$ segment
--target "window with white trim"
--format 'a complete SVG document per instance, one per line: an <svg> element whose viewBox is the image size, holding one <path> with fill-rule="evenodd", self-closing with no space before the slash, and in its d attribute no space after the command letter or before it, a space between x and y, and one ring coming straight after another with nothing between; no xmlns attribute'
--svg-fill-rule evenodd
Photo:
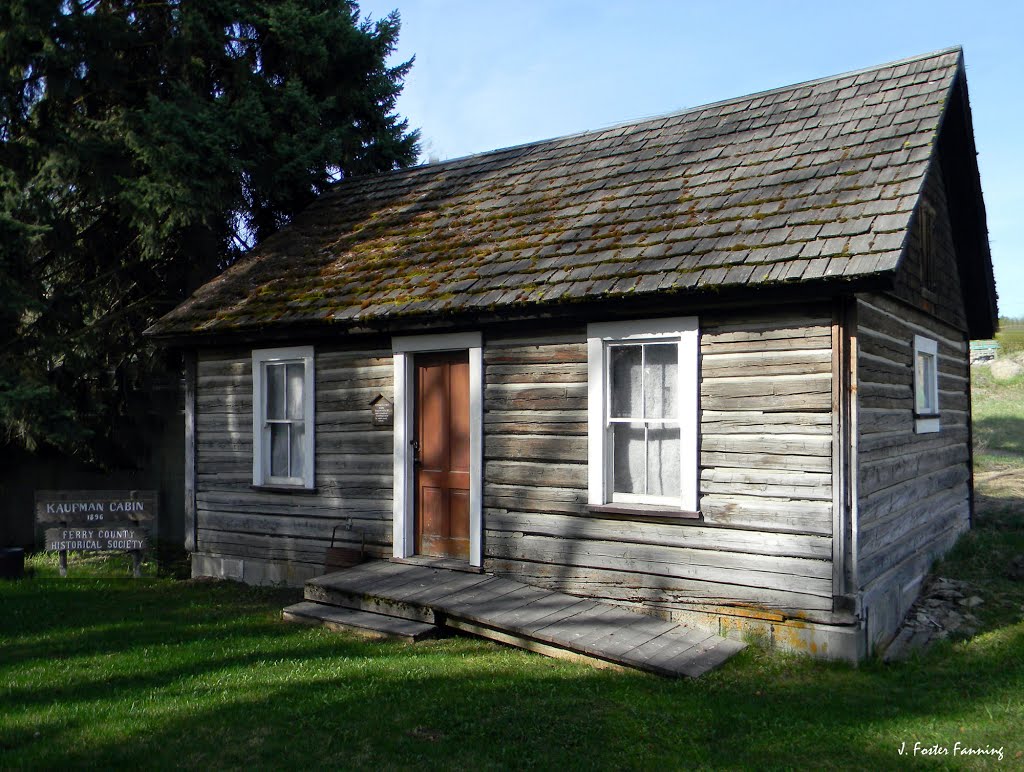
<svg viewBox="0 0 1024 772"><path fill-rule="evenodd" d="M938 396L938 365L937 344L935 340L918 335L914 335L914 372L913 376L915 431L919 433L938 432L940 427Z"/></svg>
<svg viewBox="0 0 1024 772"><path fill-rule="evenodd" d="M253 485L302 487L310 490L314 485L314 358L312 346L258 350L252 351L253 395Z"/></svg>
<svg viewBox="0 0 1024 772"><path fill-rule="evenodd" d="M601 323L588 325L589 505L694 512L697 508L697 417L698 405L697 360L698 333L696 317Z"/></svg>

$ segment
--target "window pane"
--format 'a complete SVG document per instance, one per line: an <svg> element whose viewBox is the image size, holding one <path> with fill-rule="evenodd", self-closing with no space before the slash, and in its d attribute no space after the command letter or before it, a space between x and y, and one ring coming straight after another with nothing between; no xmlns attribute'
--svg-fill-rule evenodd
<svg viewBox="0 0 1024 772"><path fill-rule="evenodd" d="M677 418L676 404L678 344L670 344L649 344L644 347L644 418Z"/></svg>
<svg viewBox="0 0 1024 772"><path fill-rule="evenodd" d="M641 417L642 404L641 383L642 346L638 345L629 346L611 346L609 352L609 370L611 405L610 416L614 418L627 417Z"/></svg>
<svg viewBox="0 0 1024 772"><path fill-rule="evenodd" d="M285 379L285 366L268 364L265 369L266 379L266 410L268 419L284 419Z"/></svg>
<svg viewBox="0 0 1024 772"><path fill-rule="evenodd" d="M645 458L644 441L645 433L643 424L612 424L613 462L613 492L643 494L645 487Z"/></svg>
<svg viewBox="0 0 1024 772"><path fill-rule="evenodd" d="M299 363L287 364L287 418L295 420L302 420L304 416L303 411L304 369L304 365Z"/></svg>
<svg viewBox="0 0 1024 772"><path fill-rule="evenodd" d="M926 368L928 380L928 404L930 412L938 412L937 395L937 358L933 355L928 357L926 364Z"/></svg>
<svg viewBox="0 0 1024 772"><path fill-rule="evenodd" d="M936 413L936 406L933 399L934 389L934 383L936 378L935 367L935 357L929 353L919 352L917 358L916 387L916 403L920 413Z"/></svg>
<svg viewBox="0 0 1024 772"><path fill-rule="evenodd" d="M300 423L291 425L291 460L290 477L304 477L304 425Z"/></svg>
<svg viewBox="0 0 1024 772"><path fill-rule="evenodd" d="M274 477L290 477L288 468L289 436L289 424L270 424L270 475Z"/></svg>
<svg viewBox="0 0 1024 772"><path fill-rule="evenodd" d="M926 399L926 394L924 368L924 363L925 355L918 352L916 362L915 383L916 393L915 402L919 411L924 407Z"/></svg>
<svg viewBox="0 0 1024 772"><path fill-rule="evenodd" d="M680 430L678 426L666 427L651 426L648 430L647 443L647 475L648 479L646 494L651 495L677 497L681 495L680 467Z"/></svg>

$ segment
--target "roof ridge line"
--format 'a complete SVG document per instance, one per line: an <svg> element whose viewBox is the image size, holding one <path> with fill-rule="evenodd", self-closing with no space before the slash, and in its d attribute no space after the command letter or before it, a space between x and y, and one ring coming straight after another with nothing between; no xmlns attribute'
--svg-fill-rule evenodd
<svg viewBox="0 0 1024 772"><path fill-rule="evenodd" d="M340 181L327 192L334 192L345 184L372 180L380 177L398 174L409 174L428 169L440 169L445 166L463 163L472 159L514 151L523 151L530 148L565 140L608 132L617 129L641 125L645 123L667 120L698 111L731 104L840 79L955 53L963 57L963 45L957 45L946 48L920 54L885 63L804 81L672 111L619 122L605 126L478 152L430 163L426 163L395 170L384 171Z"/></svg>

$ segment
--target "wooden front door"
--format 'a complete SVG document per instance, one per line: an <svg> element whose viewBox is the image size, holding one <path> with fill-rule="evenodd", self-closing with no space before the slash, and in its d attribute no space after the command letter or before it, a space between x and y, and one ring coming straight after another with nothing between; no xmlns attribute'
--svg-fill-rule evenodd
<svg viewBox="0 0 1024 772"><path fill-rule="evenodd" d="M415 533L417 554L469 560L470 468L470 388L468 351L417 355L415 359L416 386L415 407Z"/></svg>

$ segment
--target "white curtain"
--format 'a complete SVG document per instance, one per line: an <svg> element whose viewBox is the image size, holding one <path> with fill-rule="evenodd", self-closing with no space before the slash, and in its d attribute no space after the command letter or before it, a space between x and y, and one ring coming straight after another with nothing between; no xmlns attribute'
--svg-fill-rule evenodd
<svg viewBox="0 0 1024 772"><path fill-rule="evenodd" d="M621 493L657 496L678 496L680 491L680 431L677 418L678 343L653 343L612 346L610 352L610 417L637 419L629 422L612 422L613 465L613 491Z"/></svg>

